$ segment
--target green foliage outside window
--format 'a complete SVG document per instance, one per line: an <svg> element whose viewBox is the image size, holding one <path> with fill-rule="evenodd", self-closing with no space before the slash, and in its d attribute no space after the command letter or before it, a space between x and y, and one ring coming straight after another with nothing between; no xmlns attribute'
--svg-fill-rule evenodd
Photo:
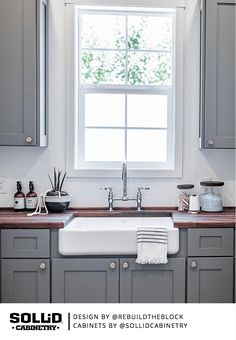
<svg viewBox="0 0 236 340"><path fill-rule="evenodd" d="M115 42L115 46L117 50L112 52L104 50L102 51L94 51L93 46L97 46L96 37L89 37L89 48L85 51L81 51L81 55L82 83L97 84L123 84L127 83L129 85L170 85L171 79L171 46L170 35L167 28L167 33L163 38L158 47L159 52L142 51L145 44L143 37L143 33L145 29L146 23L145 17L141 17L140 23L139 25L131 26L127 40L127 46L128 50L127 57L127 75L126 72L126 53L123 51L119 51L125 44L125 40L120 31L116 31Z"/></svg>

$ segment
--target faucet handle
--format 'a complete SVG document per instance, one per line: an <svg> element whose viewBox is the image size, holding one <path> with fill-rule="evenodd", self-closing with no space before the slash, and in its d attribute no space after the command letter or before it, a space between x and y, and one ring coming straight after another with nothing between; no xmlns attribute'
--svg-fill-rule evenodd
<svg viewBox="0 0 236 340"><path fill-rule="evenodd" d="M100 187L100 190L103 190L108 191L108 200L113 200L113 188L111 187Z"/></svg>
<svg viewBox="0 0 236 340"><path fill-rule="evenodd" d="M138 192L139 191L144 190L150 190L150 187L137 187Z"/></svg>
<svg viewBox="0 0 236 340"><path fill-rule="evenodd" d="M113 189L112 187L100 187L100 190L105 190L105 191L109 190L110 193Z"/></svg>
<svg viewBox="0 0 236 340"><path fill-rule="evenodd" d="M108 198L109 208L108 206L109 211L113 211L113 190L112 192L113 188L111 187L100 187L100 190L103 190L108 191Z"/></svg>

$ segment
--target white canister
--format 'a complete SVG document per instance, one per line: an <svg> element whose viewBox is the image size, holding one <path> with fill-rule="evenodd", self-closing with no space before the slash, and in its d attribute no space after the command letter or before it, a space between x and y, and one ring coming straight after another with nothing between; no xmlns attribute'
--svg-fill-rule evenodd
<svg viewBox="0 0 236 340"><path fill-rule="evenodd" d="M189 204L189 211L192 212L196 212L200 211L200 203L199 196L194 194L195 195L191 195L190 197Z"/></svg>

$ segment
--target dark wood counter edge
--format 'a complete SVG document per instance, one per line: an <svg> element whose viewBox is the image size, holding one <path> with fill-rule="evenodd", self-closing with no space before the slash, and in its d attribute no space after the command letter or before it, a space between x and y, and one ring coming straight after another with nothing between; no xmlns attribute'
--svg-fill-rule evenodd
<svg viewBox="0 0 236 340"><path fill-rule="evenodd" d="M117 209L111 212L104 208L89 208L69 209L65 214L55 214L44 216L27 217L25 212L23 213L16 213L11 209L0 209L0 228L17 228L21 229L38 228L42 229L51 228L59 229L64 227L75 217L119 217L138 216L142 217L147 216L151 213L155 217L155 213L159 216L168 216L172 217L175 227L182 228L197 228L212 227L217 228L226 227L235 228L235 208L225 208L223 212L219 213L207 213L201 212L200 214L192 215L188 214L185 212L179 212L176 208L166 207L148 207L150 208L145 208L138 212L134 209L127 208Z"/></svg>
<svg viewBox="0 0 236 340"><path fill-rule="evenodd" d="M2 219L0 214L0 229L6 228L9 229L30 229L34 228L43 229L57 229L64 228L74 217L74 213L69 213L71 214L66 213L65 215L60 213L60 217L56 217L54 213L53 216L48 215L46 216L40 216L28 217L23 215L23 217L18 215L16 216L11 216L10 221L8 217L3 218Z"/></svg>
<svg viewBox="0 0 236 340"><path fill-rule="evenodd" d="M3 229L60 229L65 227L65 224L62 222L55 223L45 222L36 223L28 222L22 223L22 221L19 225L19 223L5 223L2 225L0 225L0 230Z"/></svg>
<svg viewBox="0 0 236 340"><path fill-rule="evenodd" d="M174 226L177 228L181 229L196 228L236 228L235 223L229 223L225 224L221 222L207 222L207 224L204 220L204 222L194 222L186 223L174 222Z"/></svg>

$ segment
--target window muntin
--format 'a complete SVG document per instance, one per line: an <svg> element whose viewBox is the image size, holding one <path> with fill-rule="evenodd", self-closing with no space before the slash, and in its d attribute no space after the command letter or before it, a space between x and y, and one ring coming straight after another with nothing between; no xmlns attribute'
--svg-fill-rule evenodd
<svg viewBox="0 0 236 340"><path fill-rule="evenodd" d="M168 168L173 168L174 160L174 108L173 101L175 88L174 79L175 45L174 36L175 14L174 10L162 10L148 13L144 12L122 11L78 10L79 23L78 64L79 74L78 81L79 103L77 168L117 168L123 160L127 159L134 168L140 164L147 168L157 168L161 164ZM156 34L151 34L154 30Z"/></svg>
<svg viewBox="0 0 236 340"><path fill-rule="evenodd" d="M169 12L152 12L151 14L130 12L115 14L109 11L105 15L103 11L93 11L87 12L79 11L80 39L80 55L81 77L81 84L102 84L154 85L171 85L173 37L173 11Z"/></svg>

